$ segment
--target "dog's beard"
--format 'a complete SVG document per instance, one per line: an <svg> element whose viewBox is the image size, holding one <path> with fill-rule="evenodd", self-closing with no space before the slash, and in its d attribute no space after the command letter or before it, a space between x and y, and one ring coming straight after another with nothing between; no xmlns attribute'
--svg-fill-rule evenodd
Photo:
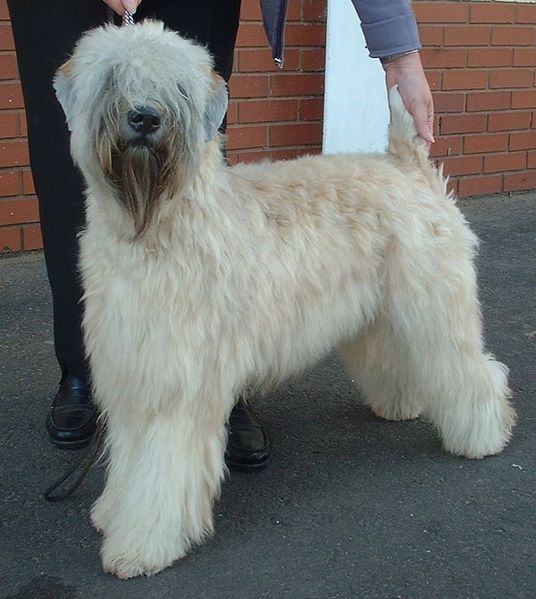
<svg viewBox="0 0 536 599"><path fill-rule="evenodd" d="M110 137L102 134L99 145L99 159L105 175L114 190L114 194L132 218L136 237L144 233L149 226L161 201L173 196L177 186L175 169L178 163L177 153L174 149L176 145L166 140L161 140L158 145L140 144L130 142L120 142L116 145L110 143Z"/></svg>

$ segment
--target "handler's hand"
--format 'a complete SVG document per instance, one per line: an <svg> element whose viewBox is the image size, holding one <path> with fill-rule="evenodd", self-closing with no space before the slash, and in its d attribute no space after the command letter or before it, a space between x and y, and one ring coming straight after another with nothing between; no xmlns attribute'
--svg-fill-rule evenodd
<svg viewBox="0 0 536 599"><path fill-rule="evenodd" d="M419 53L414 53L403 56L383 65L386 76L386 81L388 89L398 84L400 94L406 108L413 117L418 135L430 145L434 140L433 134L434 114L432 95L425 75Z"/></svg>
<svg viewBox="0 0 536 599"><path fill-rule="evenodd" d="M123 15L124 12L127 11L133 14L135 13L137 8L141 1L142 0L102 0L119 15Z"/></svg>

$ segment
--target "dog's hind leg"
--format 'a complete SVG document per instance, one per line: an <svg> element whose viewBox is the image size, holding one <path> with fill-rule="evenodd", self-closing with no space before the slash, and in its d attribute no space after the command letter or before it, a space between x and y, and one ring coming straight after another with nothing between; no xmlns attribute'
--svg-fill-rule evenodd
<svg viewBox="0 0 536 599"><path fill-rule="evenodd" d="M406 420L418 417L421 411L421 407L418 397L412 392L413 388L408 380L409 371L399 356L395 357L392 353L398 351L393 346L391 339L392 335L387 334L389 324L381 315L361 334L341 345L338 349L349 375L354 383L363 393L364 401L377 416L389 420Z"/></svg>
<svg viewBox="0 0 536 599"><path fill-rule="evenodd" d="M391 258L383 313L389 321L389 338L383 340L383 347L386 351L392 368L394 356L399 356L399 362L390 372L401 375L406 396L417 397L422 403L422 413L438 428L444 447L452 453L473 458L480 458L500 452L508 441L515 421L515 413L509 402L510 393L507 382L507 368L498 362L489 354L484 353L480 310L477 294L476 274L471 260L472 254L469 243L471 236L467 228L465 239L447 237L440 243L432 244L430 252L413 252L409 256L400 251ZM376 359L381 360L381 349Z"/></svg>
<svg viewBox="0 0 536 599"><path fill-rule="evenodd" d="M108 422L110 461L107 484L101 503L97 503L92 520L106 519L103 528L105 538L101 552L104 570L123 578L154 574L186 554L191 545L199 542L213 530L212 505L219 492L224 473L225 427L226 413L222 406L195 400L186 405L171 405L157 413L148 413L131 421L130 427L114 427L113 416Z"/></svg>

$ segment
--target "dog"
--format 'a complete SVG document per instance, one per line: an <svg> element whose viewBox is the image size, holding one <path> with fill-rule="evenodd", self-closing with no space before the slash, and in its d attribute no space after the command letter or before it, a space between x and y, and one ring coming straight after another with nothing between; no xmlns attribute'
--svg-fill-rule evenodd
<svg viewBox="0 0 536 599"><path fill-rule="evenodd" d="M96 401L106 425L106 446L109 456L106 486L90 512L92 523L104 536L101 554L104 569L122 578L153 574L172 564L213 531L212 509L225 475L226 421L238 395L246 388L268 389L318 361L336 347L373 413L391 421L423 416L435 425L447 452L476 459L500 452L508 441L515 421L505 366L484 351L474 258L478 242L447 190L445 179L432 163L395 86L390 92L391 122L386 154L309 156L287 161L227 166L218 129L227 110L227 91L205 48L170 31L154 20L124 28L109 25L87 32L55 77L55 87L71 130L71 152L87 183L87 225L81 236L80 265L85 293L84 333Z"/></svg>

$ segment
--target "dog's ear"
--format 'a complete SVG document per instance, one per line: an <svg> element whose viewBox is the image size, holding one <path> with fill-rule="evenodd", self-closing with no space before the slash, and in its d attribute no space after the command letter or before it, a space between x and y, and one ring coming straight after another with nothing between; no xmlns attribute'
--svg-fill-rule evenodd
<svg viewBox="0 0 536 599"><path fill-rule="evenodd" d="M65 114L68 127L70 131L73 118L74 108L73 71L71 60L67 60L56 72L53 82L53 86L55 90L57 98L62 107Z"/></svg>
<svg viewBox="0 0 536 599"><path fill-rule="evenodd" d="M204 118L205 134L206 141L210 141L216 137L217 132L223 121L228 108L228 93L226 84L223 78L212 72L213 81L212 92L206 109Z"/></svg>

